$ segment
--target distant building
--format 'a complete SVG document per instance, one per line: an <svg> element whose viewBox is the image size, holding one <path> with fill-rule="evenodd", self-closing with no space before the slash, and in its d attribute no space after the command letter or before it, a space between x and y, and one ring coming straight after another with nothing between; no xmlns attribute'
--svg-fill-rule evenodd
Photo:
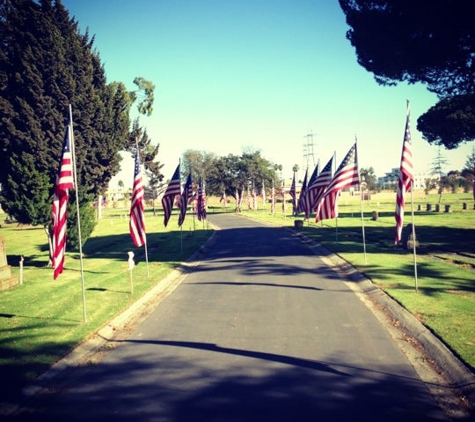
<svg viewBox="0 0 475 422"><path fill-rule="evenodd" d="M378 183L381 189L396 189L400 168L393 168L390 172L386 173L385 176L378 178ZM425 189L426 185L425 183L426 179L435 179L440 180L440 174L433 174L426 172L415 172L414 175L414 190L421 190Z"/></svg>

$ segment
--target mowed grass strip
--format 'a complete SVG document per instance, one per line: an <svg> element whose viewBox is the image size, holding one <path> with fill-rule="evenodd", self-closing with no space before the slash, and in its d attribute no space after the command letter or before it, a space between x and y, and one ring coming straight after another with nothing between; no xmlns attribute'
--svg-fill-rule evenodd
<svg viewBox="0 0 475 422"><path fill-rule="evenodd" d="M475 214L473 196L469 194L417 195L414 199L414 221L416 236L420 243L416 255L417 281L417 293L416 286L413 252L394 245L395 225L394 213L395 205L395 192L372 195L371 200L361 202L359 198L344 193L339 200L339 219L315 223L314 216L304 222L303 233L326 247L350 263L414 315L436 335L460 358L471 368L475 370ZM295 218L291 214L291 206L287 205L287 214L282 213L281 204L277 204L275 213L271 215L269 203L266 208L255 211L244 211L242 215L274 224L293 227ZM412 222L410 196L406 204L404 227ZM450 212L444 212L446 204L451 204ZM440 212L433 211L440 200ZM373 221L373 211L378 212L378 218ZM427 204L431 204L432 211L427 211Z"/></svg>
<svg viewBox="0 0 475 422"><path fill-rule="evenodd" d="M5 238L8 264L12 266L13 277L19 277L19 259L23 255L23 284L0 293L0 364L5 381L0 388L1 401L14 397L20 389L35 379L69 351L132 304L174 270L204 243L213 232L208 226L188 215L181 230L177 224L177 213L175 210L166 229L163 225L163 216L160 212L156 217L150 211L146 212L148 252L148 272L143 248L134 248L129 232L128 210L105 210L92 236L83 247L83 266L87 320L84 324L80 259L78 253L67 251L64 272L55 281L49 263L46 233L42 227L21 226L4 223L5 215L0 215L2 225L0 236ZM128 264L128 251L133 251L136 265L132 273L132 284Z"/></svg>

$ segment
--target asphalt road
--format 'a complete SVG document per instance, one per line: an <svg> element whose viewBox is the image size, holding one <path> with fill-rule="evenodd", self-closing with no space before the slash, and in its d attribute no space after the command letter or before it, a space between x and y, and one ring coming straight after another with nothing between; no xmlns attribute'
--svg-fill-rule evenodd
<svg viewBox="0 0 475 422"><path fill-rule="evenodd" d="M405 355L374 315L340 277L289 230L270 227L233 215L211 215L209 220L219 228L200 263L142 324L66 392L53 399L41 412L29 416L31 420L144 421L199 422L376 421L440 421L447 420Z"/></svg>

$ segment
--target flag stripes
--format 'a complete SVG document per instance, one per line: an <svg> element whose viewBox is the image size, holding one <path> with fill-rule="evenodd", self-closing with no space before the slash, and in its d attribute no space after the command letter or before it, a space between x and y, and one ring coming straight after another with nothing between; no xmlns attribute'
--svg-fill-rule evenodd
<svg viewBox="0 0 475 422"><path fill-rule="evenodd" d="M395 221L396 219L395 242L397 244L401 241L401 237L404 217L404 212L406 192L408 192L414 179L413 172L413 164L412 149L410 127L410 107L408 101L407 106L406 121L400 167L397 190L396 200Z"/></svg>
<svg viewBox="0 0 475 422"><path fill-rule="evenodd" d="M179 227L180 226L182 225L185 219L188 206L188 203L193 194L192 187L192 183L191 174L188 174L188 176L184 186L183 191L180 197L179 205L180 211L178 223Z"/></svg>
<svg viewBox="0 0 475 422"><path fill-rule="evenodd" d="M72 132L72 122L70 121L66 128L66 132L64 137L61 157L54 190L52 209L52 265L54 269L54 280L63 272L65 255L66 241L67 213L67 208L69 197L69 190L74 188L71 145L73 133Z"/></svg>
<svg viewBox="0 0 475 422"><path fill-rule="evenodd" d="M333 156L328 162L320 173L318 173L318 164L316 167L309 183L303 203L303 210L305 214L305 218L309 218L310 214L315 211L319 202L323 196L327 187L330 182L332 177Z"/></svg>
<svg viewBox="0 0 475 422"><path fill-rule="evenodd" d="M140 247L146 244L146 237L144 213L144 186L140 171L140 166L139 151L137 146L134 170L134 176L132 197L131 204L130 215L129 230L135 247Z"/></svg>
<svg viewBox="0 0 475 422"><path fill-rule="evenodd" d="M354 143L341 163L327 187L323 196L317 206L316 215L316 221L327 219L335 218L338 216L337 203L338 195L340 191L351 186L359 185L359 175L357 159L357 146L356 142Z"/></svg>
<svg viewBox="0 0 475 422"><path fill-rule="evenodd" d="M181 191L180 176L180 165L179 163L172 177L162 198L162 205L164 212L164 226L166 227L171 216L173 207L174 200L176 195L180 195Z"/></svg>
<svg viewBox="0 0 475 422"><path fill-rule="evenodd" d="M307 189L308 168L307 167L305 174L302 185L299 197L297 203L296 215L297 215L304 211L303 206L303 201L305 197Z"/></svg>
<svg viewBox="0 0 475 422"><path fill-rule="evenodd" d="M296 215L297 205L296 186L296 182L295 173L294 171L291 187L289 193L292 199L291 198L292 206L292 215Z"/></svg>
<svg viewBox="0 0 475 422"><path fill-rule="evenodd" d="M196 209L197 217L199 221L204 220L205 220L207 215L206 212L206 195L204 182L200 181L198 191Z"/></svg>

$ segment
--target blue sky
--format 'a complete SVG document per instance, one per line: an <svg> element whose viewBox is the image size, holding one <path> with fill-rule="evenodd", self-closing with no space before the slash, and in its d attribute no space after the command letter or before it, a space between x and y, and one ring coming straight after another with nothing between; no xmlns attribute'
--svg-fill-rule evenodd
<svg viewBox="0 0 475 422"><path fill-rule="evenodd" d="M372 166L379 176L399 166L405 124L406 100L410 101L413 148L415 171L429 171L439 149L426 143L416 128L417 118L437 102L437 98L422 86L401 84L395 87L382 87L375 82L373 76L357 64L355 51L346 39L347 24L337 0L62 0L63 4L79 23L82 33L89 27L89 33L95 36L95 47L99 51L109 82L122 81L130 90L134 89L133 79L140 75L156 85L154 111L151 117L140 117L154 143L160 143L159 158L166 178L170 178L182 153L188 149L197 149L222 155L233 154L240 155L245 147L261 151L265 158L284 167L284 176L291 177L294 163L304 170L307 164L304 156L309 134L313 134L313 155L310 159L310 167L319 160L324 165L334 152L339 163L357 137L360 168ZM462 169L473 144L466 144L454 151L441 151L448 164L444 170ZM123 161L123 171L114 179L132 179L132 159Z"/></svg>

